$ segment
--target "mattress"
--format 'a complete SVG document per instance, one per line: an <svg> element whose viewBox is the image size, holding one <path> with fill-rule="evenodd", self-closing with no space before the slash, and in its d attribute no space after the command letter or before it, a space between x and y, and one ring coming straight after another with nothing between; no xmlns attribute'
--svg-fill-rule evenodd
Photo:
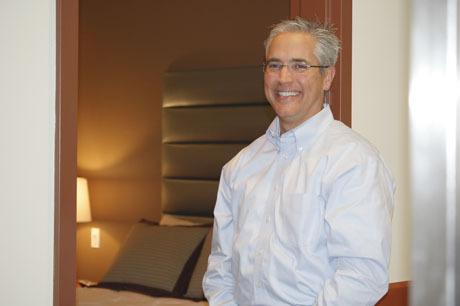
<svg viewBox="0 0 460 306"><path fill-rule="evenodd" d="M162 297L154 297L127 291L117 291L101 288L93 288L79 287L76 291L77 306L160 306L158 305L165 306L171 305L180 306L208 306L207 301L194 301L185 299L181 299Z"/></svg>

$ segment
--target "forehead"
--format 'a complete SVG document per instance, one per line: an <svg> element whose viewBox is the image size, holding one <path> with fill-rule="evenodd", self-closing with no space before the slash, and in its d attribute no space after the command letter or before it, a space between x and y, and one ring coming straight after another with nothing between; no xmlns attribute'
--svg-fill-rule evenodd
<svg viewBox="0 0 460 306"><path fill-rule="evenodd" d="M310 34L301 32L290 32L286 33L282 33L274 37L269 46L267 50L266 57L268 59L272 59L274 58L282 60L290 60L296 58L300 59L304 59L308 61L312 61L316 59L316 57L314 54L314 50L316 45L316 41Z"/></svg>

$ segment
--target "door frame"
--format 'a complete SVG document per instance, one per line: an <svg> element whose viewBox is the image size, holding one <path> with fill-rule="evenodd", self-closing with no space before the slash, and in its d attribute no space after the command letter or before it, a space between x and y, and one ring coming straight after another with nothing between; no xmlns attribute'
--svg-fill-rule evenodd
<svg viewBox="0 0 460 306"><path fill-rule="evenodd" d="M77 119L78 85L78 38L79 16L79 0L56 0L56 116L55 139L55 185L54 252L54 273L53 306L70 306L75 305L76 271L76 184L77 169L76 165Z"/></svg>
<svg viewBox="0 0 460 306"><path fill-rule="evenodd" d="M336 72L330 93L330 102L332 111L335 119L340 120L351 128L351 104L352 56L352 0L323 0L319 1L305 0L290 0L290 14L291 18L298 16L311 20L320 22L332 25L336 32L337 37L341 40L342 44L337 63L335 64Z"/></svg>
<svg viewBox="0 0 460 306"><path fill-rule="evenodd" d="M78 72L78 39L79 17L79 0L56 0L56 119L55 142L55 176L54 277L53 306L70 306L75 305L76 273L76 208L75 203L77 168L77 159L76 155L77 137ZM339 31L337 33L343 44L337 67L336 78L332 91L332 108L336 118L351 126L351 0L336 1L325 0L324 21L335 23ZM306 4L305 0L290 0L291 16L305 16Z"/></svg>

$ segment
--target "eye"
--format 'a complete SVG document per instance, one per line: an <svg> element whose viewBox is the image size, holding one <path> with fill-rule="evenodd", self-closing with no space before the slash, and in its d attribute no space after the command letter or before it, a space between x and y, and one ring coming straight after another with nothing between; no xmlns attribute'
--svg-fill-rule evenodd
<svg viewBox="0 0 460 306"><path fill-rule="evenodd" d="M301 62L295 62L294 64L293 62L291 68L292 66L293 71L299 72L303 72L307 70L309 67L309 65L305 63Z"/></svg>
<svg viewBox="0 0 460 306"><path fill-rule="evenodd" d="M266 63L266 68L273 71L281 70L281 69L283 66L284 65L280 62L276 62L270 61Z"/></svg>

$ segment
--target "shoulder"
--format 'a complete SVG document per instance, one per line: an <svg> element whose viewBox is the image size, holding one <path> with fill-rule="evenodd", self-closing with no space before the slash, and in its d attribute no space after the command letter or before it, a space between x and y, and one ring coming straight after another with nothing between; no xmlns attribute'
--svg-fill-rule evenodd
<svg viewBox="0 0 460 306"><path fill-rule="evenodd" d="M376 159L381 159L380 153L376 147L360 134L339 121L335 120L331 124L322 138L321 145L323 150L325 150L330 157L345 156L355 156L359 159L367 158Z"/></svg>
<svg viewBox="0 0 460 306"><path fill-rule="evenodd" d="M396 187L394 177L377 148L361 135L338 121L334 121L324 134L321 145L324 153L325 167L322 177L324 197L328 199L331 192L335 192L340 196L336 200L337 207L341 207L341 202L345 196L353 197L354 200L367 197L369 203L373 201L376 203L382 200L387 204L388 211L392 212L393 202L393 198Z"/></svg>
<svg viewBox="0 0 460 306"><path fill-rule="evenodd" d="M393 180L391 172L385 163L378 149L363 136L345 125L339 121L334 121L328 128L319 144L327 160L327 171L330 179L339 177L344 174L350 172L354 172L363 174L363 172L375 171L384 174L389 180Z"/></svg>

